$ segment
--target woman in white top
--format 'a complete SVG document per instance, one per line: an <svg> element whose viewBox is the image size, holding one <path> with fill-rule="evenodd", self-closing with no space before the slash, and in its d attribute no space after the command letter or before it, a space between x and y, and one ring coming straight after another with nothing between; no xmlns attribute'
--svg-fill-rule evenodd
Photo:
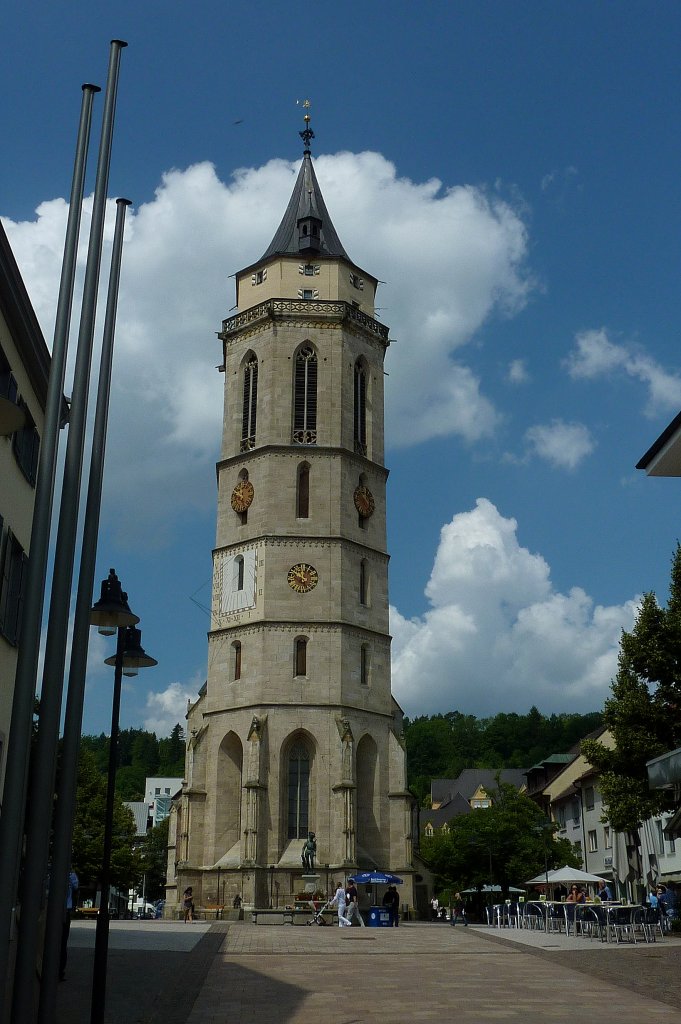
<svg viewBox="0 0 681 1024"><path fill-rule="evenodd" d="M339 927L349 926L352 924L345 915L346 903L346 894L344 885L339 881L333 898L329 901L329 905L336 905L338 910L338 923Z"/></svg>

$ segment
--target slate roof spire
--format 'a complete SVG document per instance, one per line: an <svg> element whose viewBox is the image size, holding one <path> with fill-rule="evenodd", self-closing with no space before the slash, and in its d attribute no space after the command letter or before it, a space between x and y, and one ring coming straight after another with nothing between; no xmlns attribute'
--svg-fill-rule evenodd
<svg viewBox="0 0 681 1024"><path fill-rule="evenodd" d="M334 257L342 257L350 262L337 234L325 205L312 163L310 144L315 135L310 126L309 99L302 102L306 112L304 116L305 128L299 133L304 143L303 161L286 211L272 241L259 262L277 255L294 254Z"/></svg>

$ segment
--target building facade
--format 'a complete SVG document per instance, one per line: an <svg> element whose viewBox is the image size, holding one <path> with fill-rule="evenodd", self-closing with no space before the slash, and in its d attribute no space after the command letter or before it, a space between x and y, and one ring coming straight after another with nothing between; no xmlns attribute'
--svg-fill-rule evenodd
<svg viewBox="0 0 681 1024"><path fill-rule="evenodd" d="M195 902L231 902L237 895L245 905L267 906L303 889L302 848L310 832L316 834L315 870L323 889L357 869L377 867L403 876L402 902L413 906L412 798L406 788L406 760L399 707L391 696L383 413L383 368L389 330L375 318L376 278L352 262L339 240L323 200L310 154L311 131L306 117L305 152L289 205L270 245L259 260L236 275L237 313L223 322L224 421L221 458L217 467L218 507L207 681L188 713L186 781L171 816L168 903L177 902L186 886L193 885Z"/></svg>
<svg viewBox="0 0 681 1024"><path fill-rule="evenodd" d="M50 362L49 352L4 231L0 224L0 806L4 784L6 753L10 729L16 669L21 630L21 613L27 574L40 440L43 428Z"/></svg>

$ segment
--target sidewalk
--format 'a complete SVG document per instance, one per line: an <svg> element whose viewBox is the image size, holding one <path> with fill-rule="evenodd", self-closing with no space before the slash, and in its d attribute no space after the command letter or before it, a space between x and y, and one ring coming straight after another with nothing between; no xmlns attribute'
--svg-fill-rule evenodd
<svg viewBox="0 0 681 1024"><path fill-rule="evenodd" d="M126 1024L297 1024L320 1020L334 1024L462 1020L478 1024L498 1020L540 1024L578 1019L583 1013L602 1024L639 1024L640 1020L678 1024L681 999L679 980L680 941L669 940L646 946L610 948L594 942L574 948L551 948L552 943L528 945L517 937L532 933L502 934L486 927L452 928L443 924L404 924L398 929L349 929L221 923L178 927L166 922L143 923L136 933L121 929L113 929L107 992L107 1021ZM70 951L67 982L60 986L57 1024L88 1024L91 953L81 932Z"/></svg>

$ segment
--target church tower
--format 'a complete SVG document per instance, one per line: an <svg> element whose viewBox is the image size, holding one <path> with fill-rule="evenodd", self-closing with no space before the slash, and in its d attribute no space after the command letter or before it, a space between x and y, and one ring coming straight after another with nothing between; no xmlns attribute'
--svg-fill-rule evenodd
<svg viewBox="0 0 681 1024"><path fill-rule="evenodd" d="M287 901L303 888L302 847L310 831L316 834L316 871L323 889L354 871L377 867L404 877L400 900L413 906L412 799L406 788L406 765L400 710L391 694L384 448L384 360L389 329L375 319L376 278L353 262L344 249L325 206L312 162L310 117L306 109L302 165L283 219L261 259L236 274L237 313L223 321L224 420L221 457L217 466L218 506L207 683L188 712L187 778L171 824L169 898L192 884L195 902L231 904L235 895L259 908Z"/></svg>

